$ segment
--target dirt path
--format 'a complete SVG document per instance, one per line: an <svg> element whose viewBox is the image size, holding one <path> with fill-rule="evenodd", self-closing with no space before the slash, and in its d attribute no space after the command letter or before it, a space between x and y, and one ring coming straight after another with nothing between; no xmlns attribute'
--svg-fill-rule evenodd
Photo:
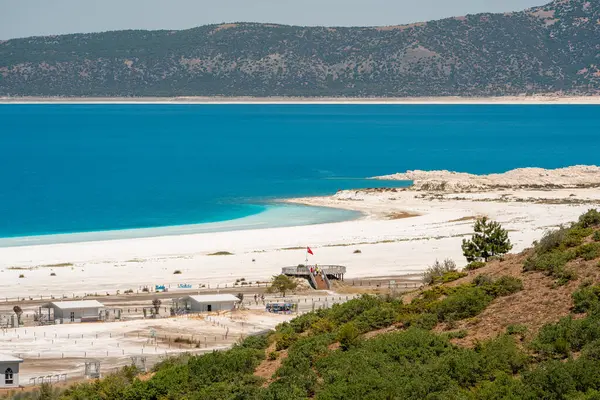
<svg viewBox="0 0 600 400"><path fill-rule="evenodd" d="M275 380L273 376L275 373L281 366L283 362L288 356L288 349L277 352L278 357L274 360L269 360L269 354L276 351L276 341L265 350L265 355L266 357L256 369L254 373L255 376L266 379L264 383L263 382L263 387L267 387Z"/></svg>

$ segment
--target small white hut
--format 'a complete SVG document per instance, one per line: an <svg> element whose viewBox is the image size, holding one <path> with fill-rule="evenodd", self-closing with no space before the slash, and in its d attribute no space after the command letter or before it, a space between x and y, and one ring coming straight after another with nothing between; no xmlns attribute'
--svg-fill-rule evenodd
<svg viewBox="0 0 600 400"><path fill-rule="evenodd" d="M19 387L19 369L20 365L23 361L22 359L8 355L0 354L0 388L12 388Z"/></svg>
<svg viewBox="0 0 600 400"><path fill-rule="evenodd" d="M215 294L213 295L205 295L185 296L177 300L179 307L188 312L209 312L230 310L234 309L236 304L240 302L239 298L231 294Z"/></svg>
<svg viewBox="0 0 600 400"><path fill-rule="evenodd" d="M103 304L95 300L83 300L81 301L63 301L51 302L44 305L40 308L48 310L47 320L56 323L67 323L94 322L100 320L100 313L104 306Z"/></svg>

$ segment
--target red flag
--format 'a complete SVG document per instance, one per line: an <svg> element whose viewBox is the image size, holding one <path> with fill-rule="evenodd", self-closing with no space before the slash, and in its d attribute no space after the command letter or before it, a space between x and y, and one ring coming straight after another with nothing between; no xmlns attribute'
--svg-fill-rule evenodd
<svg viewBox="0 0 600 400"><path fill-rule="evenodd" d="M307 253L313 255L314 255L314 254L310 248L311 247L307 247Z"/></svg>

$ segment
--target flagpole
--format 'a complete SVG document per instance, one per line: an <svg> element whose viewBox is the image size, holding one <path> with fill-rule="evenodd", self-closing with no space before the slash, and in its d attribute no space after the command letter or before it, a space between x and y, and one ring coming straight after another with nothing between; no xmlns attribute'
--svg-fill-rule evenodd
<svg viewBox="0 0 600 400"><path fill-rule="evenodd" d="M305 266L308 266L308 246L306 247L305 262Z"/></svg>

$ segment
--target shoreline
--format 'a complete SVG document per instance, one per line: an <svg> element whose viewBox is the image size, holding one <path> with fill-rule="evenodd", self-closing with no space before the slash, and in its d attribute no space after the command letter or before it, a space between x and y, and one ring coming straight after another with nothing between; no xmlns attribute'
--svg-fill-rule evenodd
<svg viewBox="0 0 600 400"><path fill-rule="evenodd" d="M590 208L600 208L600 192L595 188L497 188L479 189L475 186L463 190L427 190L415 188L387 188L344 190L330 196L287 199L285 203L355 211L364 215L358 219L309 225L268 227L256 229L195 233L98 241L32 245L0 248L0 290L4 297L53 296L59 298L92 293L106 293L112 296L118 291L163 285L177 287L182 283L196 288L205 285L211 288L235 287L235 282L264 282L281 272L281 268L305 263L307 246L315 253L309 256L309 263L347 266L346 280L380 276L400 276L420 273L436 260L452 258L460 268L466 264L461 249L461 240L472 235L472 225L477 217L486 216L501 223L508 230L515 254L527 248L548 230L573 221Z"/></svg>
<svg viewBox="0 0 600 400"><path fill-rule="evenodd" d="M568 96L546 95L534 95L529 96L477 97L424 97L402 98L365 98L305 97L246 97L242 96L230 97L212 97L192 96L127 98L119 97L76 97L70 98L48 97L18 97L12 98L0 97L0 104L224 104L261 104L265 105L326 104L354 104L391 105L395 104L434 105L467 105L471 104L492 105L540 105L544 104L565 105L585 105L600 104L600 96Z"/></svg>
<svg viewBox="0 0 600 400"><path fill-rule="evenodd" d="M358 220L365 218L366 214L359 211L345 208L322 206L313 206L285 199L281 199L267 205L265 209L257 213L238 218L213 222L198 223L164 226L76 232L7 237L0 237L0 248L76 243L97 242L134 239L154 238L200 234L254 230L336 223ZM292 218L291 222L277 222L284 218Z"/></svg>

